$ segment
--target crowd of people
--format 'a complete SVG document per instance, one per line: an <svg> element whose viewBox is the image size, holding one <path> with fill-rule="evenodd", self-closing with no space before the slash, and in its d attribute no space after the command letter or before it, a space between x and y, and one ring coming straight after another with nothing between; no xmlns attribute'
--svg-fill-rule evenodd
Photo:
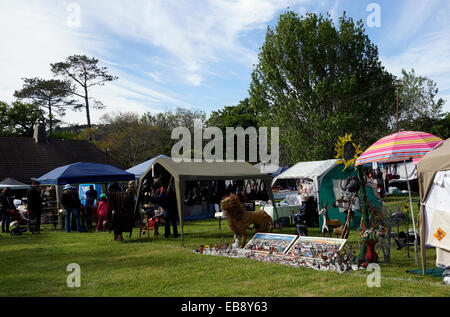
<svg viewBox="0 0 450 317"><path fill-rule="evenodd" d="M81 232L85 232L95 228L95 232L102 231L114 231L116 240L122 240L122 233L124 231L122 218L127 218L129 225L125 227L133 227L135 219L134 214L134 203L136 200L136 187L134 181L130 181L125 191L117 182L110 185L106 193L99 195L92 184L85 194L86 198L84 206L81 202L78 186L68 184L64 186L60 202L64 220L61 223L62 228L68 233L74 230ZM45 203L46 188L42 187L39 181L33 181L31 187L27 190L24 198L22 199L26 207L26 219L29 223L29 230L36 234L41 231L41 219ZM11 221L11 215L17 213L17 208L14 202L14 192L8 187L4 187L0 193L0 212L2 227L2 233L10 233ZM115 202L120 201L120 204L111 204L108 198L109 194ZM122 208L125 206L122 202L125 197L128 202L127 208ZM117 193L123 193L123 198L118 197ZM96 220L96 227L92 226ZM114 209L110 206L114 205Z"/></svg>

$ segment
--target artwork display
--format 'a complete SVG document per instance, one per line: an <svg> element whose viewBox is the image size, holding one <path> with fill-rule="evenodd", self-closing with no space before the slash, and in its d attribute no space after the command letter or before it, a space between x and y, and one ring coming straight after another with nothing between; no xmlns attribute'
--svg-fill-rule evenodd
<svg viewBox="0 0 450 317"><path fill-rule="evenodd" d="M246 250L254 251L259 252L277 255L281 255L285 253L290 247L297 237L296 235L277 234L265 233L257 233L249 242L245 247Z"/></svg>
<svg viewBox="0 0 450 317"><path fill-rule="evenodd" d="M312 237L278 234L271 234L257 233L244 249L238 248L238 244L237 240L232 245L228 244L218 246L214 245L205 245L193 251L200 254L244 258L265 262L276 263L296 267L305 267L320 270L343 272L360 269L356 264L357 258L350 245L344 253L343 250L347 240L343 239L339 239L316 237Z"/></svg>
<svg viewBox="0 0 450 317"><path fill-rule="evenodd" d="M347 240L343 239L324 238L316 237L310 237L300 236L285 255L294 258L301 266L312 267L319 269L324 269L330 266L348 259L352 258L352 255L348 255L345 260L342 258L340 253Z"/></svg>

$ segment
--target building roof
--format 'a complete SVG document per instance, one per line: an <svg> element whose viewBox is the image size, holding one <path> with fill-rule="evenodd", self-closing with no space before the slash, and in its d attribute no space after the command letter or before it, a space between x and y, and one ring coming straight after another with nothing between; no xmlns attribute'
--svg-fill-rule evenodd
<svg viewBox="0 0 450 317"><path fill-rule="evenodd" d="M90 143L86 141L76 140L50 140L45 143L36 143L33 138L17 137L0 137L0 179L11 177L26 184L30 184L32 178L37 178L58 167L82 161L97 163L106 163L106 154ZM108 164L123 169L120 163L115 160L108 155Z"/></svg>

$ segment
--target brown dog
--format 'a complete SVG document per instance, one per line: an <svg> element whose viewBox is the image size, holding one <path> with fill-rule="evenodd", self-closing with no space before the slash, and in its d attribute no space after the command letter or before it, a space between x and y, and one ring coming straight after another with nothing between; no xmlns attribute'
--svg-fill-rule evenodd
<svg viewBox="0 0 450 317"><path fill-rule="evenodd" d="M250 229L249 225L253 224L254 233L263 232L272 232L273 228L273 220L264 210L251 211L247 211L236 195L232 194L231 195L222 200L219 207L225 212L230 228L234 233L234 239L242 237L241 248L245 247L246 239L246 230Z"/></svg>

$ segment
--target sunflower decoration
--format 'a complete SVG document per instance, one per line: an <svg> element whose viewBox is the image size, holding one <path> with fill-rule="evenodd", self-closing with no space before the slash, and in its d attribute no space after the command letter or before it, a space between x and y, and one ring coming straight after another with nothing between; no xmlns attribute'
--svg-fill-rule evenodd
<svg viewBox="0 0 450 317"><path fill-rule="evenodd" d="M408 213L409 209L410 208L408 203L406 202L404 202L402 206L403 213Z"/></svg>
<svg viewBox="0 0 450 317"><path fill-rule="evenodd" d="M340 159L335 163L345 165L344 170L350 166L354 165L356 160L362 152L360 145L356 145L352 140L352 134L345 134L345 137L340 137L335 147L337 154L335 158Z"/></svg>

